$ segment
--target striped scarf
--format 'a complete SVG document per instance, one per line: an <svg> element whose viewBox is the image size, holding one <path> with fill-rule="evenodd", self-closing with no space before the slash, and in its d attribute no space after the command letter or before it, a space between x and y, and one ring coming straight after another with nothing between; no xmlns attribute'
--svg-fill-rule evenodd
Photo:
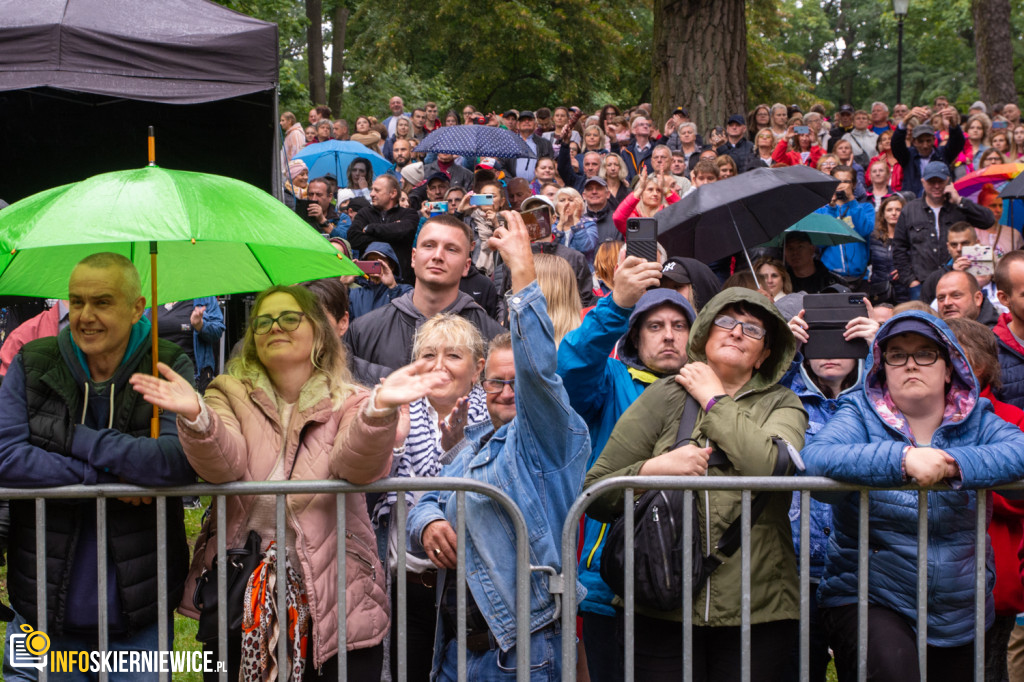
<svg viewBox="0 0 1024 682"><path fill-rule="evenodd" d="M438 423L438 416L429 403L426 397L410 404L410 430L403 446L394 450L394 463L392 477L437 477L442 467L441 433ZM490 420L486 405L486 394L478 383L470 392L466 428ZM389 515L397 502L398 492L390 491L379 499L373 511L373 522L378 525L383 517ZM408 491L405 494L407 507L411 508L415 503L414 492Z"/></svg>

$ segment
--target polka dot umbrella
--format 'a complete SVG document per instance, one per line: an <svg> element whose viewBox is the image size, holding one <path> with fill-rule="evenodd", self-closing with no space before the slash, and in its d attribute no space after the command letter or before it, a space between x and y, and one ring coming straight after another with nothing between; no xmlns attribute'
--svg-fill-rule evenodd
<svg viewBox="0 0 1024 682"><path fill-rule="evenodd" d="M522 158L536 158L536 155L519 136L503 128L479 125L458 125L443 127L430 133L416 148L415 152L428 152L449 154L468 157Z"/></svg>

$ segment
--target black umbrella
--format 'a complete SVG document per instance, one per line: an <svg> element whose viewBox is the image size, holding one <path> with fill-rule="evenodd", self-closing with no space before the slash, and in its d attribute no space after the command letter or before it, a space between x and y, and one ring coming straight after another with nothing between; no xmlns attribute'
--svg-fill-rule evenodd
<svg viewBox="0 0 1024 682"><path fill-rule="evenodd" d="M1000 198L1007 199L1020 199L1024 198L1024 173L1020 173L1003 187L999 194Z"/></svg>
<svg viewBox="0 0 1024 682"><path fill-rule="evenodd" d="M763 244L831 200L838 181L814 168L800 165L773 169L761 168L703 186L657 214L659 240L670 256L692 257L706 263L742 251L753 269L745 247Z"/></svg>

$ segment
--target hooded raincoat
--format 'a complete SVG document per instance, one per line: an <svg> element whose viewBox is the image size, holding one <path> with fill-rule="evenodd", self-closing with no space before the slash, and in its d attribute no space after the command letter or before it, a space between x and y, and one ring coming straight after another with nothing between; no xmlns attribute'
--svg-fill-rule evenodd
<svg viewBox="0 0 1024 682"><path fill-rule="evenodd" d="M778 309L760 293L747 289L729 288L712 299L699 313L691 330L687 353L689 361L706 362L705 348L714 320L722 310L739 303L763 309L773 322L766 338L772 339L770 356L734 396L720 398L708 413L701 410L691 436L701 444L710 443L722 451L729 461L725 466L709 468L708 476L771 476L778 455L772 437L780 437L794 447L802 447L808 419L795 393L777 383L790 367L795 351L795 341ZM666 378L650 386L621 417L598 460L586 476L585 487L607 477L637 475L644 462L673 448L687 394L673 378ZM751 530L751 623L758 624L800 617L797 572L788 515L791 493L774 493ZM693 602L694 626L739 626L741 622L741 564L738 553L719 567ZM702 545L707 553L741 512L741 491L698 492L697 496ZM610 521L622 512L622 495L610 493L596 500L587 513L598 521ZM682 612L653 612L637 607L638 613L677 621L682 619Z"/></svg>
<svg viewBox="0 0 1024 682"><path fill-rule="evenodd" d="M974 641L974 585L976 492L971 489L989 487L1024 478L1024 432L996 416L988 400L979 397L978 383L947 325L931 315L910 310L886 322L875 338L883 338L893 322L911 317L929 324L943 341L953 369L942 422L928 445L945 451L957 462L960 478L948 480L950 491L928 491L928 611L927 634L930 646L953 647ZM877 340L864 363L868 368L863 387L841 403L839 410L802 452L808 474L870 486L893 487L906 485L905 448L918 446L904 416L893 403L887 387ZM869 602L897 612L911 623L917 623L916 587L918 552L918 491L897 489L869 493ZM818 591L820 607L827 608L857 603L859 492L826 494L833 507L833 531L829 539L824 577ZM987 549L986 627L991 625L994 613L992 591L995 576L991 545Z"/></svg>

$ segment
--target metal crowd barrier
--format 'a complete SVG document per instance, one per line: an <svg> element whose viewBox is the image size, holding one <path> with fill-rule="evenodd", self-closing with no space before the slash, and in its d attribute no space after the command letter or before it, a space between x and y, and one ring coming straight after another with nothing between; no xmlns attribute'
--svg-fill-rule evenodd
<svg viewBox="0 0 1024 682"><path fill-rule="evenodd" d="M234 483L222 485L203 484L170 488L145 488L127 485L72 486L39 490L0 488L0 499L35 499L36 524L37 622L45 632L46 616L46 499L96 499L98 595L98 651L106 651L108 644L106 499L128 497L155 497L158 552L158 634L161 648L172 641L169 633L170 615L177 604L170 604L164 587L167 579L166 497L213 495L217 501L215 518L218 604L227 603L226 572L226 501L228 496L276 494L276 537L285 537L285 502L287 495L335 494L337 498L336 532L339 540L337 545L338 641L339 682L347 679L346 642L346 495L395 491L455 491L457 510L457 608L458 678L466 681L465 494L469 492L487 495L507 512L516 533L516 560L517 682L528 682L530 675L530 574L528 530L522 513L509 496L494 486L460 478L389 478L367 485L356 486L340 481L295 481ZM406 628L407 618L406 581L398 578L394 628L398 628L398 670L393 672L394 679L403 682L407 677ZM218 648L222 655L228 649L226 609L221 609L218 618ZM279 604L286 603L286 563L279 561L277 565L277 599ZM404 537L408 512L406 505L397 503L395 524L399 537ZM404 544L400 543L397 571L399 578L406 574L406 553ZM277 661L287 662L287 637L281 636L278 642ZM228 682L227 670L219 674L219 682ZM48 672L43 668L38 679L46 681ZM169 673L160 673L161 682L169 680ZM99 679L106 682L108 675L104 670ZM187 595L194 586L185 585Z"/></svg>
<svg viewBox="0 0 1024 682"><path fill-rule="evenodd" d="M803 682L809 681L809 609L813 596L810 591L810 495L812 491L858 492L860 498L858 537L858 630L857 653L858 681L864 682L867 678L869 535L869 492L880 489L850 485L819 477L653 477L638 476L608 479L586 489L571 508L562 530L563 582L569 586L577 579L577 547L580 519L592 502L603 493L623 489L624 532L626 581L624 599L625 681L634 681L634 642L630 634L634 632L633 528L634 496L639 490L684 490L682 537L684 587L682 600L683 662L692 661L692 574L684 568L692 565L692 496L695 491L742 491L741 548L738 559L741 563L741 681L749 682L751 673L750 647L751 625L750 576L751 572L750 519L752 492L763 491L791 492L800 491L800 534L799 583L800 587L799 674ZM975 540L975 620L974 680L985 681L986 534L987 496L980 491L977 497ZM948 487L919 488L915 486L907 489L918 490L917 643L921 681L927 680L927 645L928 543L927 490L950 492ZM562 642L562 680L575 680L576 642L572 636L564 636ZM562 632L574 632L577 607L575 590L565 589L563 597ZM1024 481L998 489L1024 491ZM693 679L691 666L685 666L683 680L689 682Z"/></svg>

